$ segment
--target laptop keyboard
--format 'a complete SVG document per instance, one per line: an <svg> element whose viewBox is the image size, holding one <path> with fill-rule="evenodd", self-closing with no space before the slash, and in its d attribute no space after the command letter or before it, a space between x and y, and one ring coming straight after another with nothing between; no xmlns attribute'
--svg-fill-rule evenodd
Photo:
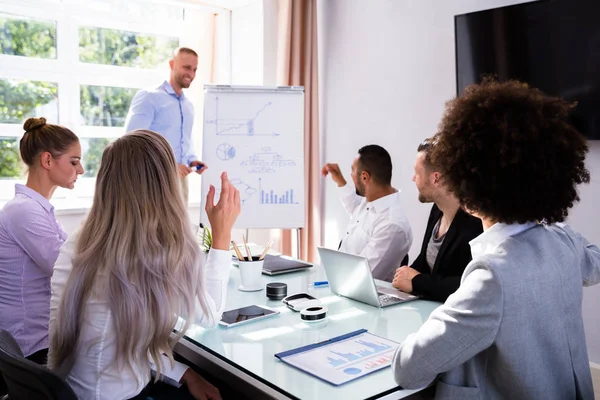
<svg viewBox="0 0 600 400"><path fill-rule="evenodd" d="M403 301L397 297L386 294L381 293L377 293L379 294L379 298L381 305L384 305L397 303Z"/></svg>

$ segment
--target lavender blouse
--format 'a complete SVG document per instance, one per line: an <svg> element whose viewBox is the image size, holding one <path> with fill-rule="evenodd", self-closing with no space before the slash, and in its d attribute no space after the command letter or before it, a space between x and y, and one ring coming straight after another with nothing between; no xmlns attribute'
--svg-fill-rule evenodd
<svg viewBox="0 0 600 400"><path fill-rule="evenodd" d="M53 268L61 247L68 236L56 220L54 214L54 208L46 198L27 186L15 184L15 197L7 203L0 212L0 329L8 330L15 338L25 356L28 356L48 347L48 333L50 293L50 282L53 272Z"/></svg>

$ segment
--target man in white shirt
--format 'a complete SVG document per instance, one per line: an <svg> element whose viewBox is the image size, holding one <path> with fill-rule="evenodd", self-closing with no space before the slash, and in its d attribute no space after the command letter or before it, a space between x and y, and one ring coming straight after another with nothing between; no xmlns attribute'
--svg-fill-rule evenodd
<svg viewBox="0 0 600 400"><path fill-rule="evenodd" d="M392 282L397 264L405 258L412 243L412 234L409 222L400 204L399 191L391 186L392 166L391 157L385 149L377 145L369 145L361 148L352 164L352 176L353 185L348 185L337 164L326 164L322 169L322 176L330 175L339 188L341 201L351 218L345 234L338 250L366 257L375 278Z"/></svg>

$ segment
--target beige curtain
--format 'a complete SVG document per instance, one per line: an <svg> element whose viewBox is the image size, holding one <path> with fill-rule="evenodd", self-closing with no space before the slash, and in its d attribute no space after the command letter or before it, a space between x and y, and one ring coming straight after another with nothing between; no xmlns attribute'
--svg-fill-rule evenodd
<svg viewBox="0 0 600 400"><path fill-rule="evenodd" d="M312 261L316 259L316 247L321 243L320 189L319 185L320 181L318 115L318 88L317 35L316 0L280 0L279 4L278 25L278 41L277 80L278 85L291 86L304 86L305 90L304 149L305 177L305 227L301 229L299 254L301 259ZM291 231L285 229L282 233L282 252L291 256L292 248L292 240L296 240Z"/></svg>

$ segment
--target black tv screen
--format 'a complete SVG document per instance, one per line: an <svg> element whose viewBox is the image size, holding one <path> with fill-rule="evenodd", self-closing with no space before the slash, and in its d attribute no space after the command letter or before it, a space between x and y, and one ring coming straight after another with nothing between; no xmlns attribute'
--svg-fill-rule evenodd
<svg viewBox="0 0 600 400"><path fill-rule="evenodd" d="M478 82L486 75L494 75L500 80L515 79L526 82L548 94L561 97L569 101L577 101L578 105L572 113L573 124L589 139L600 139L600 0L544 0L455 16L457 94L461 94L467 85Z"/></svg>

